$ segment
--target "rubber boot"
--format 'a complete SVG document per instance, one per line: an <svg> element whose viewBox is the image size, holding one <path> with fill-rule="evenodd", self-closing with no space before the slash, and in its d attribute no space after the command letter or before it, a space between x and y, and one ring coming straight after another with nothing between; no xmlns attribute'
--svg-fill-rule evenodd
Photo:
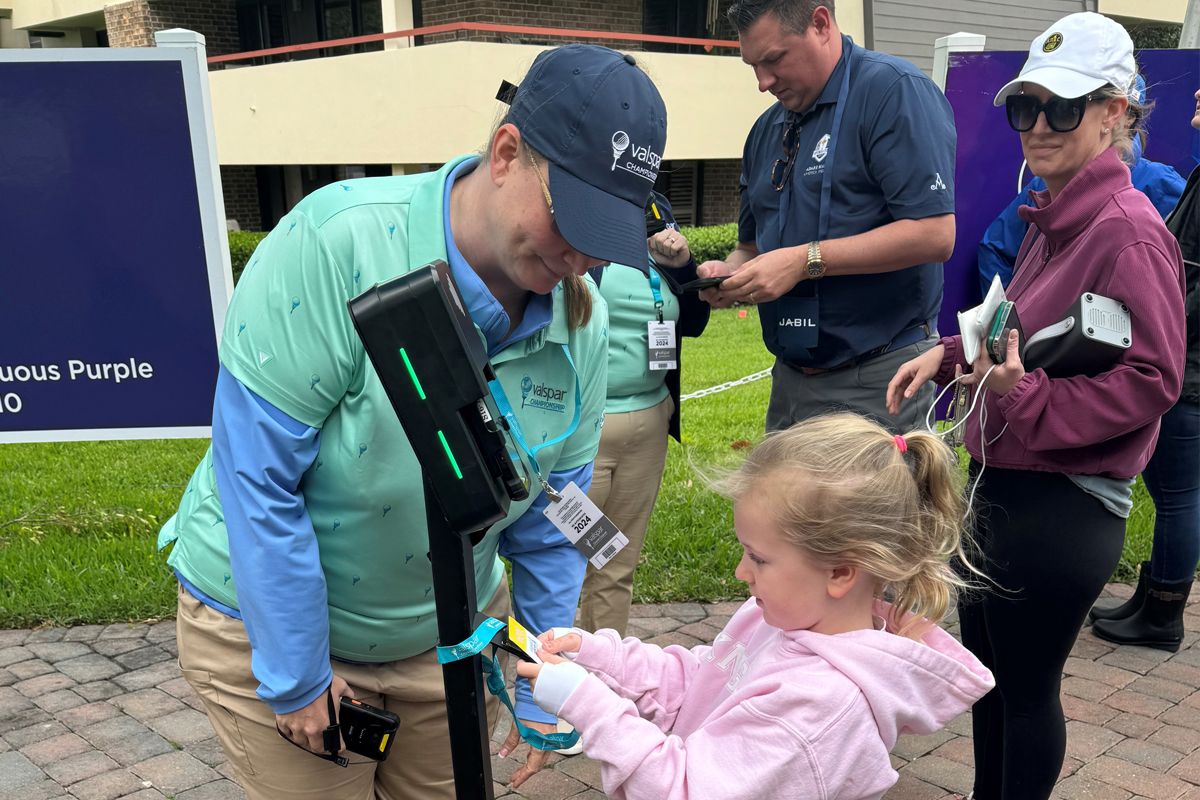
<svg viewBox="0 0 1200 800"><path fill-rule="evenodd" d="M1140 564L1139 578L1133 595L1124 603L1111 607L1105 607L1093 606L1088 613L1088 621L1093 622L1100 620L1113 620L1124 619L1131 616L1141 608L1145 595L1147 582L1149 578L1150 568L1150 561L1145 561Z"/></svg>
<svg viewBox="0 0 1200 800"><path fill-rule="evenodd" d="M1141 608L1133 615L1121 620L1097 620L1093 626L1093 633L1101 639L1119 644L1145 646L1173 652L1179 651L1184 633L1183 614L1193 581L1169 583L1160 583L1150 579L1147 583L1145 599Z"/></svg>

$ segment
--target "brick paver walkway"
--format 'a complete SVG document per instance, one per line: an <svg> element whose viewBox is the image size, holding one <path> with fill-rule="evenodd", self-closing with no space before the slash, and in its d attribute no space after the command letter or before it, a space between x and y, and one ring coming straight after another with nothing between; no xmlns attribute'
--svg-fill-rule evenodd
<svg viewBox="0 0 1200 800"><path fill-rule="evenodd" d="M110 800L117 797L138 800L232 800L243 797L195 695L177 669L173 620L159 623L0 631L0 800ZM1065 800L1200 800L1200 604L1188 607L1186 646L1176 655L1140 648L1115 648L1083 632L1067 665L1063 689L1068 725L1068 755L1056 796ZM886 800L938 800L968 791L971 777L970 720L964 715L938 734L902 738L892 756L901 778ZM690 645L711 641L738 603L635 606L630 632L657 643ZM551 756L552 765L512 794L497 783L497 798L603 800L597 764L583 757ZM505 761L493 758L494 778L504 782L524 757L524 748ZM1127 596L1130 587L1111 586L1113 596Z"/></svg>

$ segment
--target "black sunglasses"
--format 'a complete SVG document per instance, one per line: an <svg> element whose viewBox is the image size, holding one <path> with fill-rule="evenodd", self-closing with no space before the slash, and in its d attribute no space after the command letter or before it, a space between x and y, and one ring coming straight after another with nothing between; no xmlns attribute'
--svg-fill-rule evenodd
<svg viewBox="0 0 1200 800"><path fill-rule="evenodd" d="M771 184L775 191L780 192L787 183L795 162L797 154L796 146L800 128L798 116L789 114L788 121L782 137L782 143L784 151L784 158L775 160L771 172Z"/></svg>
<svg viewBox="0 0 1200 800"><path fill-rule="evenodd" d="M1039 114L1045 113L1046 121L1051 130L1064 133L1075 130L1081 123L1088 103L1101 97L1091 94L1072 99L1053 97L1044 103L1032 95L1014 94L1006 97L1006 109L1008 122L1015 131L1028 133L1035 125Z"/></svg>

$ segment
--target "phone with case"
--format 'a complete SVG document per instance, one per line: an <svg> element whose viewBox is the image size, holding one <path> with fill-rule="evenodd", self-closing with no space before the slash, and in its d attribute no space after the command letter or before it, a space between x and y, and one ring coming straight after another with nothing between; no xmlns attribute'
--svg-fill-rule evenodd
<svg viewBox="0 0 1200 800"><path fill-rule="evenodd" d="M1015 306L1012 301L1002 301L994 314L985 342L986 347L990 360L997 365L1004 363L1007 357L1009 337L1012 331L1016 330L1018 334L1018 355L1022 354L1024 347L1024 336Z"/></svg>

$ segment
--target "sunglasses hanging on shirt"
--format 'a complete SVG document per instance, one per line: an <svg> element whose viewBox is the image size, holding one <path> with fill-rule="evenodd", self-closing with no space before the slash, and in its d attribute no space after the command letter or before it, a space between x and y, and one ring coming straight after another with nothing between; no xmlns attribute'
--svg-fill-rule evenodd
<svg viewBox="0 0 1200 800"><path fill-rule="evenodd" d="M784 151L784 158L778 159L773 163L771 174L771 184L776 192L781 191L787 183L795 163L797 152L797 142L800 128L798 115L790 113L786 116L788 120L782 138L782 144Z"/></svg>
<svg viewBox="0 0 1200 800"><path fill-rule="evenodd" d="M1015 94L1005 98L1008 123L1017 132L1028 132L1034 128L1039 114L1045 113L1046 121L1051 130L1062 133L1070 132L1078 128L1082 121L1088 103L1101 97L1091 94L1072 99L1053 97L1043 104L1035 95Z"/></svg>

